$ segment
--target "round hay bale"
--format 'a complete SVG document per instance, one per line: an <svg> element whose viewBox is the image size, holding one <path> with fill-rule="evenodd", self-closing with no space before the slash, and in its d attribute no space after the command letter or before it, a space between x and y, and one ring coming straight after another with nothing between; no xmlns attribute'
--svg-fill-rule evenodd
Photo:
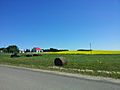
<svg viewBox="0 0 120 90"><path fill-rule="evenodd" d="M54 63L56 66L63 66L67 64L67 59L66 61L64 57L57 57L59 58L55 58Z"/></svg>

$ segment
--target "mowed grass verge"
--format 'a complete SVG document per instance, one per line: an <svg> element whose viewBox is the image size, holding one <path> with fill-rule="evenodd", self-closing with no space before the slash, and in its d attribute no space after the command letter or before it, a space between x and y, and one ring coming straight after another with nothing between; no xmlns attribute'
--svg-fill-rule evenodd
<svg viewBox="0 0 120 90"><path fill-rule="evenodd" d="M77 55L73 55L67 54L69 55L63 54L44 54L41 56L27 57L23 56L16 58L10 58L10 55L8 54L0 54L0 64L5 64L9 65L22 66L26 67L42 69L55 70L64 72L77 73L90 75L99 76L109 77L116 78L120 79L120 55L118 54L106 54L104 55L105 54L99 55L100 54L94 55L96 54L92 55L82 54ZM61 56L66 58L67 62L68 61L67 65L66 65L62 67L55 67L53 62L56 57L61 57Z"/></svg>

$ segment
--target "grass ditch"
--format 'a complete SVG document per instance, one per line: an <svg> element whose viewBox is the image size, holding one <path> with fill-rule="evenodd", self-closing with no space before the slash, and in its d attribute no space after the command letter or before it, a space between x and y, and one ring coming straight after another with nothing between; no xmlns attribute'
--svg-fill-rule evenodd
<svg viewBox="0 0 120 90"><path fill-rule="evenodd" d="M0 64L4 64L17 66L21 66L25 67L41 69L54 70L63 72L76 73L91 75L98 76L110 77L120 79L120 55L63 55L45 54L41 56L27 57L24 56L24 55L20 57L15 58L11 58L9 54L0 54ZM62 67L55 67L54 63L53 63L55 58L60 56L65 57L68 62L67 65L66 65Z"/></svg>

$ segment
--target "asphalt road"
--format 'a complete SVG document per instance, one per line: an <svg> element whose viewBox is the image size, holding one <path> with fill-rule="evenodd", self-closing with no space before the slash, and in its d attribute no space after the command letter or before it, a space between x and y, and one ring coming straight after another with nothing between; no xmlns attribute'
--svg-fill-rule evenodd
<svg viewBox="0 0 120 90"><path fill-rule="evenodd" d="M88 80L80 78L75 78L62 76L48 73L41 72L37 72L23 69L10 68L6 67L1 67L0 65L0 90L120 90L120 86L119 84L109 83L101 81Z"/></svg>

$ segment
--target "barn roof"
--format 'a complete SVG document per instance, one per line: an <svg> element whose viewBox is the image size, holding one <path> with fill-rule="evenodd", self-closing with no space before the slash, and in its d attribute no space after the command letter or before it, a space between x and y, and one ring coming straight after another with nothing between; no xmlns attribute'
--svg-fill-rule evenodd
<svg viewBox="0 0 120 90"><path fill-rule="evenodd" d="M37 50L41 50L41 48L37 48L39 47L35 48Z"/></svg>

